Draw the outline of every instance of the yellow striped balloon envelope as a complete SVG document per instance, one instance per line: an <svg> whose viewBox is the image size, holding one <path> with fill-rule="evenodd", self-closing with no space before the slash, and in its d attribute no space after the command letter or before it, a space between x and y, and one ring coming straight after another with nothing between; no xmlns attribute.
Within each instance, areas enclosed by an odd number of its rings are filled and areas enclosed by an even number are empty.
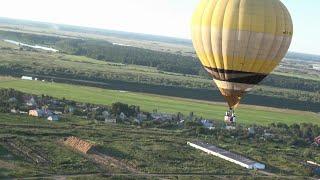
<svg viewBox="0 0 320 180"><path fill-rule="evenodd" d="M286 7L278 0L201 0L199 5L194 14L192 20L192 37L194 46L198 56L203 66L213 77L215 82L231 108L236 108L239 104L243 96L275 69L286 54L291 43L293 32L293 26L291 17Z"/></svg>

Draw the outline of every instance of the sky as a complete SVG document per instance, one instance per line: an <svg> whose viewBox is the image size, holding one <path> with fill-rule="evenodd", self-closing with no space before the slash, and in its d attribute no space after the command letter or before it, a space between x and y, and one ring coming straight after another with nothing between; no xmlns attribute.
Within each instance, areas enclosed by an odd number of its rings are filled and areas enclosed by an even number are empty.
<svg viewBox="0 0 320 180"><path fill-rule="evenodd" d="M93 27L114 30L160 35L190 39L190 22L191 16L199 0L1 0L0 17L4 17L65 24ZM320 42L320 0L282 0L289 10L292 16L294 23L294 35L293 42L290 48L291 51L301 52L315 54L320 54L320 47L316 45Z"/></svg>

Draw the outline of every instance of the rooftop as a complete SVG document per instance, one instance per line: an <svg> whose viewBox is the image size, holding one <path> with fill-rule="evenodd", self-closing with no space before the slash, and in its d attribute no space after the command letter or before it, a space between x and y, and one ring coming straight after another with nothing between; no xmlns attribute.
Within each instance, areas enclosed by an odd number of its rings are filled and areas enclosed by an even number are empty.
<svg viewBox="0 0 320 180"><path fill-rule="evenodd" d="M227 157L235 160L247 165L253 165L257 163L257 162L246 158L242 156L225 150L217 147L213 145L207 144L209 143L197 142L193 142L193 144L197 145L212 151Z"/></svg>

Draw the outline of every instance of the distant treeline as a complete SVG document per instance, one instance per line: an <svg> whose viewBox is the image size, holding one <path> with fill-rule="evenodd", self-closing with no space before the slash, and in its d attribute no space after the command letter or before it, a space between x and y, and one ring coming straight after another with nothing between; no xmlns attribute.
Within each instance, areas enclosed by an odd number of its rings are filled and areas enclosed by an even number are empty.
<svg viewBox="0 0 320 180"><path fill-rule="evenodd" d="M27 43L47 45L52 46L68 54L85 56L99 60L119 63L128 64L141 65L145 66L156 67L158 70L193 75L201 75L210 78L204 71L199 62L196 58L192 57L169 53L155 51L133 47L127 47L115 45L106 41L96 40L86 40L65 38L50 36L37 35L14 32L0 31L0 37L20 41ZM270 86L279 88L283 88L315 92L319 91L320 87L320 83L318 81L310 80L302 80L299 78L290 77L278 75L271 75L263 81L262 85Z"/></svg>
<svg viewBox="0 0 320 180"><path fill-rule="evenodd" d="M194 57L168 53L139 48L133 47L114 45L111 43L105 41L95 40L85 40L67 39L59 41L55 44L57 48L68 54L84 56L92 58L99 60L108 61L125 64L132 64L153 67L155 67L159 70L172 72L186 74L198 75L201 70L201 66L198 60Z"/></svg>
<svg viewBox="0 0 320 180"><path fill-rule="evenodd" d="M286 57L290 59L302 60L311 61L320 61L320 56L318 55L307 54L301 53L289 52Z"/></svg>
<svg viewBox="0 0 320 180"><path fill-rule="evenodd" d="M21 41L25 43L46 45L49 46L53 46L58 49L62 52L73 55L79 55L88 57L100 60L119 63L126 64L132 64L146 66L155 67L159 70L172 72L186 74L196 75L203 74L203 70L199 62L196 58L189 56L185 56L177 54L168 53L133 47L114 45L109 42L101 40L97 40L87 39L86 40L78 39L64 38L52 36L47 36L30 34L14 32L0 31L0 37L3 39L8 39L17 41Z"/></svg>
<svg viewBox="0 0 320 180"><path fill-rule="evenodd" d="M313 92L319 92L320 94L320 85L319 81L304 79L293 77L291 77L279 75L270 74L261 84L263 85L280 88L292 89L297 90Z"/></svg>

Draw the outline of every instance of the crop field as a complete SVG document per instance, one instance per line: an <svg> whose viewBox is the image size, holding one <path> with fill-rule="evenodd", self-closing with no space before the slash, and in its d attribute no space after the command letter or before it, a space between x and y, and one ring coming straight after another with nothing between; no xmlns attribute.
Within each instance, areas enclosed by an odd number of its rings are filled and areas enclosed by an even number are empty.
<svg viewBox="0 0 320 180"><path fill-rule="evenodd" d="M207 101L201 101L171 97L140 93L136 93L123 91L109 90L105 89L82 86L35 81L27 81L9 78L10 79L3 78L0 82L0 88L11 88L28 93L36 94L39 95L44 94L59 98L67 97L69 99L81 102L86 102L96 104L100 104L109 105L116 102L121 102L134 105L139 105L143 110L150 111L156 109L160 112L176 113L180 112L186 115L193 111L196 115L211 119L222 120L227 107L224 103L215 103ZM266 124L281 122L289 124L298 123L309 123L320 124L320 116L315 113L299 111L284 110L262 107L241 105L237 111L240 122L247 124L255 124L268 125Z"/></svg>

